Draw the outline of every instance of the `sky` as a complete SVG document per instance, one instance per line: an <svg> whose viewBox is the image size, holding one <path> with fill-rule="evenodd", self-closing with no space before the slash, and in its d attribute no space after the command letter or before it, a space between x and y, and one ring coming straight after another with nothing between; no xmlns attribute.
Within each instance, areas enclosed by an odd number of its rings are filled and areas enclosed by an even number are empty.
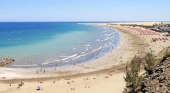
<svg viewBox="0 0 170 93"><path fill-rule="evenodd" d="M0 0L0 22L15 22L40 21L170 21L170 0Z"/></svg>

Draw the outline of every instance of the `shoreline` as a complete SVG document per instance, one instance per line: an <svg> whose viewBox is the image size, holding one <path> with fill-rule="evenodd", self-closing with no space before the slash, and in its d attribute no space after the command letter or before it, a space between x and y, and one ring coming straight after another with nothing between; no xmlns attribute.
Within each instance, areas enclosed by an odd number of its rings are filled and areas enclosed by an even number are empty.
<svg viewBox="0 0 170 93"><path fill-rule="evenodd" d="M9 72L14 74L14 75L10 77L10 75L5 78L10 79L15 79L28 78L26 79L33 78L42 78L46 77L47 78L51 77L51 74L54 74L53 77L63 76L67 76L68 74L64 74L62 75L56 73L61 73L69 72L69 76L70 75L74 75L82 73L86 73L98 71L105 69L106 69L118 66L122 64L126 64L126 62L129 62L134 56L132 57L126 56L130 54L133 55L137 54L138 50L137 49L135 50L133 48L133 45L130 43L135 43L132 41L125 42L130 39L128 35L130 33L124 33L126 32L117 28L118 29L112 28L116 30L120 33L121 37L120 38L119 45L115 48L101 57L87 62L80 63L75 65L71 65L65 66L54 68L56 70L48 69L46 67L46 71L45 74L40 72L40 73L36 74L36 69L35 71L29 70L29 71L25 69L20 69L20 71L18 71L19 69L8 68L4 68L4 72L6 72L7 75L8 73ZM25 71L28 75L28 73L31 74L27 77L23 77ZM107 60L109 62L103 62L103 60ZM101 25L104 26L110 27L109 25ZM114 55L117 51L119 54ZM131 51L133 49L134 51ZM6 69L8 71L5 71ZM130 48L128 47L131 46ZM9 71L12 70L11 72ZM52 72L49 71L51 70ZM133 35L132 33L131 35ZM123 54L124 52L124 56ZM0 76L2 76L1 74ZM123 55L120 55L121 54Z"/></svg>
<svg viewBox="0 0 170 93"><path fill-rule="evenodd" d="M0 77L5 76L6 74L7 78L5 80L0 78L0 86L2 86L1 90L5 93L21 93L38 92L34 89L40 84L36 82L42 82L44 83L40 85L44 88L42 92L42 93L46 93L50 91L55 91L65 93L78 93L82 91L86 93L105 93L103 92L112 93L122 93L123 90L125 86L126 85L123 77L125 76L124 71L124 69L127 63L130 62L135 55L141 57L145 55L145 53L150 52L151 49L155 51L154 53L157 54L161 52L164 48L170 45L170 41L170 37L166 37L169 39L165 42L160 40L155 42L151 42L152 38L162 38L164 33L160 33L160 35L155 35L157 36L151 35L140 35L140 33L135 31L136 30L130 30L127 28L123 26L115 26L111 24L101 24L103 23L97 25L102 25L110 27L112 27L118 31L121 35L120 44L114 49L110 52L106 54L102 57L91 61L71 66L57 67L59 68L48 70L47 68L45 73L41 72L40 71L37 75L35 71L28 71L19 69L15 69L11 71L11 69L4 68L0 68ZM18 84L18 83L23 82L25 83L23 87L19 89L16 88ZM106 86L114 86L112 87L104 87ZM75 90L69 90L73 88L75 88ZM13 84L10 87L9 84ZM52 83L54 81L57 83ZM12 77L17 77L15 78Z"/></svg>

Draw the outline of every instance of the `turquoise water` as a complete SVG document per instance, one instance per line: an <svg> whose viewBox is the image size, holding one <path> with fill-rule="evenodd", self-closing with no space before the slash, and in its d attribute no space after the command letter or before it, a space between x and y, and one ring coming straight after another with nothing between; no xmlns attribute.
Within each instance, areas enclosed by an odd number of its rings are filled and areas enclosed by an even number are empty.
<svg viewBox="0 0 170 93"><path fill-rule="evenodd" d="M120 36L119 33L110 28L103 27L99 26L90 25L77 23L59 22L17 22L19 23L12 22L9 22L5 23L0 23L0 56L7 56L15 58L16 60L12 65L11 63L10 67L40 67L44 66L51 67L63 65L79 63L82 62L87 61L96 57L104 55L104 54L112 49L118 45Z"/></svg>

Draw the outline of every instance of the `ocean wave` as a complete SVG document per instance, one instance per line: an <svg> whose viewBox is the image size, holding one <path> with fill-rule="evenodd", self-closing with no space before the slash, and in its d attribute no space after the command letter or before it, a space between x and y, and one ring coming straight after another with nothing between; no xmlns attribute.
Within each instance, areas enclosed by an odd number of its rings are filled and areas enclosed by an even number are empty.
<svg viewBox="0 0 170 93"><path fill-rule="evenodd" d="M56 63L60 61L59 59L55 59L51 60L47 60L46 62L42 63L42 65L47 64L51 64Z"/></svg>
<svg viewBox="0 0 170 93"><path fill-rule="evenodd" d="M44 63L40 64L42 65L46 65L51 64L58 63L59 61L58 62L54 61L46 63Z"/></svg>
<svg viewBox="0 0 170 93"><path fill-rule="evenodd" d="M71 61L69 60L65 61L62 61L65 63Z"/></svg>
<svg viewBox="0 0 170 93"><path fill-rule="evenodd" d="M77 56L73 58L71 58L71 60L75 60L83 56L80 55L78 56Z"/></svg>
<svg viewBox="0 0 170 93"><path fill-rule="evenodd" d="M66 60L74 57L77 56L77 53L70 56L67 56L67 57L60 60L65 61Z"/></svg>
<svg viewBox="0 0 170 93"><path fill-rule="evenodd" d="M33 66L37 66L39 64L33 64L29 65L12 65L10 66L19 67L28 67Z"/></svg>
<svg viewBox="0 0 170 93"><path fill-rule="evenodd" d="M102 49L102 46L100 46L100 47L95 49L90 52L85 53L87 52L81 52L79 56L78 53L76 56L75 53L73 57L73 55L64 59L60 59L64 62L69 62L69 61L78 59L78 58L86 56L98 50ZM69 60L68 61L68 59L69 59Z"/></svg>

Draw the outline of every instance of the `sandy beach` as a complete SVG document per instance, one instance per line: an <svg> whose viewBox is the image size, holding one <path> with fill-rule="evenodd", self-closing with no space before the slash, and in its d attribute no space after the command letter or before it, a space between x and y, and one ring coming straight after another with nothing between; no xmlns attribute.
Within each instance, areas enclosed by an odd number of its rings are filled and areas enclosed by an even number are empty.
<svg viewBox="0 0 170 93"><path fill-rule="evenodd" d="M124 68L126 64L126 63L130 62L132 58L136 55L142 57L146 53L154 50L154 54L158 54L163 48L170 46L170 37L166 37L169 40L162 40L162 38L166 38L163 35L167 33L159 33L159 35L140 35L140 33L127 27L123 27L118 25L104 24L96 24L98 25L107 26L111 27L120 32L121 36L120 44L114 49L110 52L106 54L102 57L91 61L78 64L72 65L63 66L51 69L45 68L43 68L37 71L38 70L20 69L16 69L1 67L0 70L0 93L30 93L28 92L36 93L38 88L36 87L41 86L43 90L39 90L43 93L59 92L62 93L116 93L121 93L125 87L125 83L123 78L124 74ZM161 38L161 40L159 40L155 42L151 42L153 38ZM139 23L141 24L151 25L155 23L156 22L149 23L143 22L145 23ZM23 86L19 88L17 88L19 83L22 83L20 82L24 82ZM144 29L142 28L142 30L146 30Z"/></svg>
<svg viewBox="0 0 170 93"><path fill-rule="evenodd" d="M170 22L130 22L122 23L124 22L120 22L116 23L113 24L127 24L129 25L132 24L143 25L148 26L152 26L154 24L159 24L163 23L166 24L170 24Z"/></svg>

